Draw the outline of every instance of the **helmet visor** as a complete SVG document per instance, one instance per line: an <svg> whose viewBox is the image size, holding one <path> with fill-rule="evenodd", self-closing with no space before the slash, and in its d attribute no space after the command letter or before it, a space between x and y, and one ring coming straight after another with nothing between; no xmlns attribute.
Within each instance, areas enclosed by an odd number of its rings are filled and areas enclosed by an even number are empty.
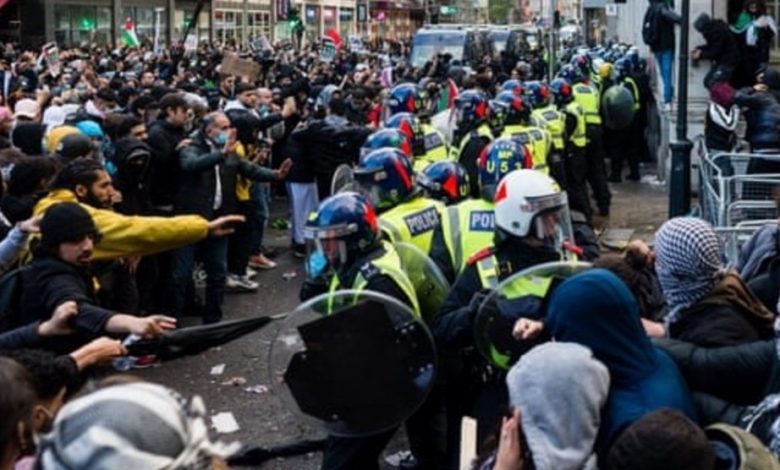
<svg viewBox="0 0 780 470"><path fill-rule="evenodd" d="M531 229L531 234L549 246L560 252L566 258L570 258L573 253L569 250L575 246L574 236L571 221L571 217L565 191L561 193L528 200L536 213Z"/></svg>
<svg viewBox="0 0 780 470"><path fill-rule="evenodd" d="M346 242L338 238L317 238L311 239L307 237L306 244L306 255L305 266L308 278L313 279L326 275L333 270L337 270L346 264L348 259L347 247Z"/></svg>

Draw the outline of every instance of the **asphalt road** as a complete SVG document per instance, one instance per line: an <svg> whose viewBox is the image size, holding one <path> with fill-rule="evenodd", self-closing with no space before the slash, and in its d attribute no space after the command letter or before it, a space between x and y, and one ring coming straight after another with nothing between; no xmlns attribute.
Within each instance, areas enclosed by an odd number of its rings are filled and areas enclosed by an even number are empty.
<svg viewBox="0 0 780 470"><path fill-rule="evenodd" d="M247 446L273 446L323 436L316 429L291 414L283 405L275 390L278 385L278 377L269 376L269 348L279 326L274 322L260 331L195 357L185 358L151 368L134 372L145 378L170 386L187 395L197 394L202 396L211 415L223 412L232 412L240 428L236 433L217 435L226 442L238 441ZM260 272L255 280L260 283L260 289L255 293L228 295L224 309L226 318L231 319L290 312L296 308L299 288L305 274L302 261L293 257L289 250L289 233L285 230L268 229L265 244L279 249L277 269ZM613 208L611 218L598 220L596 224L603 228L632 228L636 230L634 237L650 238L655 229L666 219L667 195L664 187L646 182L613 185ZM262 469L279 470L318 470L321 460L321 453L312 453L304 456L273 460L262 465ZM286 201L275 200L272 210L275 216L284 216L286 212ZM386 452L392 453L404 447L403 437L400 432ZM210 374L211 369L220 364L225 364L224 372L216 377ZM269 391L249 392L245 388L259 385L269 387ZM242 385L222 385L235 377L247 381ZM294 272L296 276L288 281L283 278L284 274ZM194 323L196 319L184 319L183 324Z"/></svg>

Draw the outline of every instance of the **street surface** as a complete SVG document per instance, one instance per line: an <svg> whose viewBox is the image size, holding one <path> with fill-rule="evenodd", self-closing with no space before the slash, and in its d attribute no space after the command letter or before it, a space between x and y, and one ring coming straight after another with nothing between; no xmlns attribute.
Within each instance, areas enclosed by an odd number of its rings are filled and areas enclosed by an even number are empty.
<svg viewBox="0 0 780 470"><path fill-rule="evenodd" d="M320 433L300 421L284 408L274 391L277 377L269 377L268 360L270 345L278 326L273 323L260 331L195 357L184 358L148 369L133 372L144 378L170 386L187 395L197 394L202 396L211 415L223 412L232 412L240 428L238 432L218 436L225 442L238 441L247 446L274 446L292 442L299 439L321 437ZM224 310L227 320L260 315L272 315L292 311L298 304L298 291L305 274L302 261L293 257L289 250L290 237L287 231L268 228L264 244L280 249L276 269L259 273L255 279L261 286L256 293L228 294ZM608 220L596 219L597 228L635 229L634 237L650 241L656 228L667 219L667 190L648 175L639 183L610 184L613 191L612 214ZM305 456L274 460L261 465L266 470L314 470L320 467L321 453L314 453ZM273 217L286 216L287 211L286 200L276 198L272 207ZM399 434L386 451L391 453L404 448L403 435ZM211 368L220 364L225 364L224 372L219 376L210 375ZM196 318L184 318L182 325L195 324ZM236 382L247 381L241 385L221 385L235 378ZM284 280L283 275L292 272L297 276L289 280ZM271 388L267 392L257 385ZM254 387L252 393L245 390Z"/></svg>

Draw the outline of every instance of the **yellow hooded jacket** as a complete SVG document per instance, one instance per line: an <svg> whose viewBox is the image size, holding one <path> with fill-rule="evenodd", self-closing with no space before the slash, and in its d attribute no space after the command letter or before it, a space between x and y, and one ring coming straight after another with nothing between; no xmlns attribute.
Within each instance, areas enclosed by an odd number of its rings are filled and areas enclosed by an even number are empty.
<svg viewBox="0 0 780 470"><path fill-rule="evenodd" d="M189 215L170 217L138 216L128 216L110 210L96 208L82 203L81 206L89 213L102 236L100 242L95 246L93 259L98 260L113 259L138 255L147 255L161 252L195 243L205 238L208 234L208 220L196 215ZM42 215L52 205L63 202L78 202L76 195L71 190L59 189L51 192L37 203L33 210L35 215Z"/></svg>

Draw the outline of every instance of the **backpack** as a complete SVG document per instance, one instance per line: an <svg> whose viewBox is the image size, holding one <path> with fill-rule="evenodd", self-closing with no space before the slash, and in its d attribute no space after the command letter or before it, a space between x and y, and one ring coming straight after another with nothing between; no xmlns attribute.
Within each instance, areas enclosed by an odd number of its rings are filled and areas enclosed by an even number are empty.
<svg viewBox="0 0 780 470"><path fill-rule="evenodd" d="M661 13L659 8L651 4L646 11L643 21L642 28L642 34L643 42L652 48L660 43L660 29Z"/></svg>

